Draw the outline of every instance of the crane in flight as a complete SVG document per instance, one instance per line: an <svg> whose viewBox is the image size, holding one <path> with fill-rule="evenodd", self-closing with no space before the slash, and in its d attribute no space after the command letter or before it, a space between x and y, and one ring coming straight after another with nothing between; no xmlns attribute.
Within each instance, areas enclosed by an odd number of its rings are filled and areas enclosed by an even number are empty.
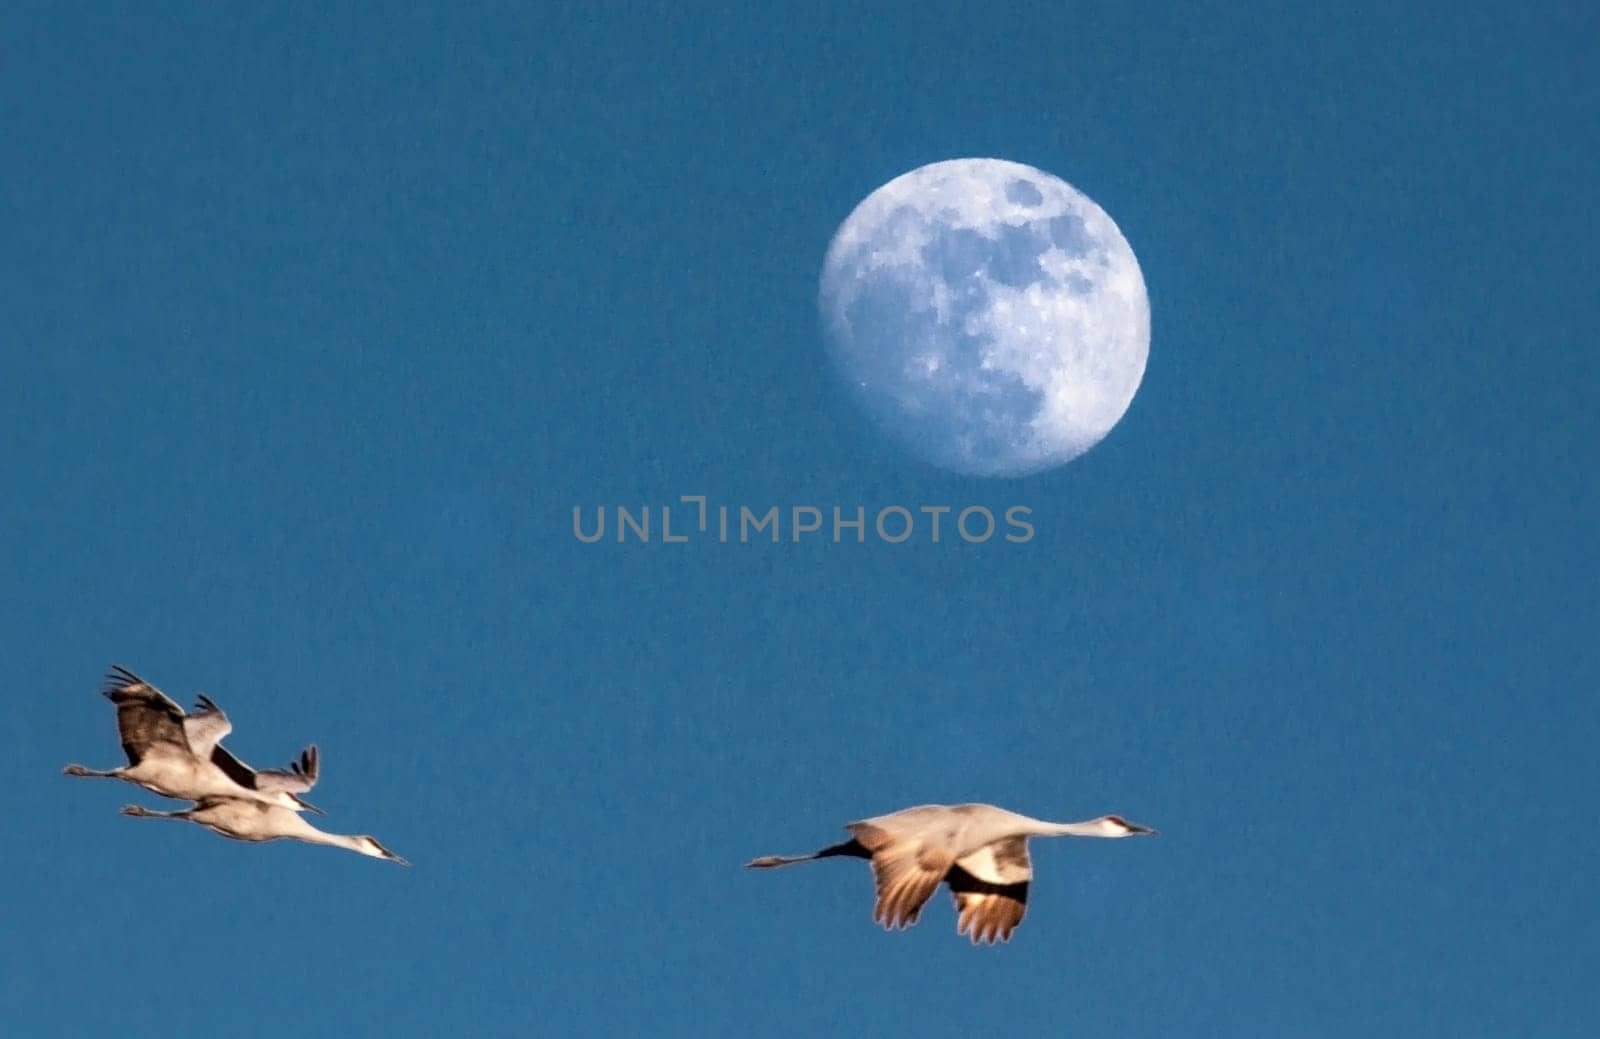
<svg viewBox="0 0 1600 1039"><path fill-rule="evenodd" d="M197 823L223 836L242 841L263 842L284 838L348 849L364 855L393 861L403 866L410 866L408 861L390 851L370 835L349 835L328 833L313 826L297 813L281 806L258 801L224 797L203 799L189 809L167 812L158 812L133 804L124 806L121 813L134 817L185 820Z"/></svg>
<svg viewBox="0 0 1600 1039"><path fill-rule="evenodd" d="M967 934L973 943L1007 941L1023 918L1032 871L1027 845L1029 837L1081 836L1113 839L1158 833L1112 814L1081 822L1050 823L986 804L922 805L845 825L852 838L808 855L760 857L746 864L748 868L770 868L833 857L869 859L877 886L874 920L890 930L913 926L926 902L943 882L949 886L958 914L958 934Z"/></svg>
<svg viewBox="0 0 1600 1039"><path fill-rule="evenodd" d="M196 802L209 797L229 797L275 805L294 811L324 812L299 796L317 783L319 762L315 746L308 747L287 769L256 770L245 764L220 744L233 728L225 713L205 695L198 695L195 713L189 714L159 690L122 667L114 665L102 692L116 707L119 736L129 764L108 770L92 770L76 763L62 769L68 776L114 778L124 780L166 797Z"/></svg>

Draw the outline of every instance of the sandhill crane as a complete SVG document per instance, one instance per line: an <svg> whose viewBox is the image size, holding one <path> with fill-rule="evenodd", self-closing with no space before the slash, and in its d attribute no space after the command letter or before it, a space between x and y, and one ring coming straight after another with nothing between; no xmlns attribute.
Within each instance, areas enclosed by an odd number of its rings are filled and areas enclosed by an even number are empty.
<svg viewBox="0 0 1600 1039"><path fill-rule="evenodd" d="M114 665L102 693L116 705L119 734L129 765L107 770L92 770L74 763L62 770L68 776L118 778L167 797L195 801L208 797L237 797L322 814L321 810L298 796L315 785L319 771L316 747L307 748L289 769L253 770L220 745L220 740L231 731L231 723L219 707L204 695L197 696L196 714L187 714L162 692L125 669Z"/></svg>
<svg viewBox="0 0 1600 1039"><path fill-rule="evenodd" d="M768 868L832 857L869 858L875 875L877 898L873 918L888 930L914 925L922 908L942 881L949 885L958 913L958 934L968 934L973 943L1007 941L1023 918L1032 871L1027 848L1028 837L1077 836L1112 838L1156 834L1156 830L1110 815L1075 823L1049 823L985 804L919 806L845 825L852 839L808 855L760 857L746 864L750 868Z"/></svg>
<svg viewBox="0 0 1600 1039"><path fill-rule="evenodd" d="M294 811L277 805L228 797L203 799L191 808L172 812L158 812L133 804L122 807L122 813L134 817L185 820L195 822L223 836L243 841L262 842L280 839L290 839L348 849L368 856L386 859L407 867L411 863L387 849L371 836L335 834L319 830Z"/></svg>

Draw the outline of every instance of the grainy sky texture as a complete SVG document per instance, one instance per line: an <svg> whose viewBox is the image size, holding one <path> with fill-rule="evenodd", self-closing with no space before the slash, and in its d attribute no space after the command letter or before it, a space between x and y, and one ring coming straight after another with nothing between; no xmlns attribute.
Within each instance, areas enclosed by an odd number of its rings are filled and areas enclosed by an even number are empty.
<svg viewBox="0 0 1600 1039"><path fill-rule="evenodd" d="M0 15L0 633L13 716L1 727L10 805L0 848L0 1015L12 1035L965 1035L1493 1036L1597 1034L1597 611L1596 228L1600 25L1592 6L1121 4L795 6L22 4ZM1137 398L1107 440L1064 469L1020 480L958 479L906 456L862 419L827 366L816 307L819 266L838 223L876 186L927 161L1000 156L1056 173L1104 206L1136 249L1152 301L1150 364ZM252 845L116 813L138 789L59 776L62 764L121 762L99 676L116 660L184 700L203 689L232 714L231 748L264 766L318 742L329 827L378 836L413 869L299 844ZM1063 820L1116 812L1162 829L1154 841L1040 841L1029 917L1007 947L969 947L942 891L908 933L875 929L867 868L851 861L747 873L747 858L832 843L844 822L911 804L969 799ZM663 506L688 493L736 505L1031 507L1031 542L583 544L572 535L572 507Z"/></svg>

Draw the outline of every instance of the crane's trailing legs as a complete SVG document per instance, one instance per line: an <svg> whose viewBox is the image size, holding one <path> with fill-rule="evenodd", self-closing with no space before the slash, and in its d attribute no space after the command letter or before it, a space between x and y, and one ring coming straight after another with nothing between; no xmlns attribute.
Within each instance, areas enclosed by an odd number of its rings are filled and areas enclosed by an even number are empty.
<svg viewBox="0 0 1600 1039"><path fill-rule="evenodd" d="M63 774L69 776L105 778L122 778L123 769L119 767L109 770L91 770L80 764L69 764L63 768Z"/></svg>
<svg viewBox="0 0 1600 1039"><path fill-rule="evenodd" d="M852 839L846 842L828 847L812 854L793 856L766 856L753 860L746 864L748 868L769 868L832 857L847 857L870 859L872 854L856 840Z"/></svg>
<svg viewBox="0 0 1600 1039"><path fill-rule="evenodd" d="M127 804L121 810L122 814L134 817L186 820L194 809L163 812L151 810L135 804Z"/></svg>

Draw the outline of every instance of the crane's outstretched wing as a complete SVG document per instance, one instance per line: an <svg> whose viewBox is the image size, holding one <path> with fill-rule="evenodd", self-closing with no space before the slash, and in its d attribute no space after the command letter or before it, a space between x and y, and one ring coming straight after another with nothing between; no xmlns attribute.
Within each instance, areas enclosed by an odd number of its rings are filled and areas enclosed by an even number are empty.
<svg viewBox="0 0 1600 1039"><path fill-rule="evenodd" d="M305 810L321 815L325 813L299 796L300 792L309 789L316 783L320 758L314 745L303 751L299 759L287 768L257 771L236 757L219 743L212 749L211 762L239 786L262 793L281 791L287 794L289 799Z"/></svg>
<svg viewBox="0 0 1600 1039"><path fill-rule="evenodd" d="M1024 916L1031 870L1025 837L1014 837L998 841L964 857L951 866L946 878L958 911L958 934L968 934L973 943L1007 941Z"/></svg>
<svg viewBox="0 0 1600 1039"><path fill-rule="evenodd" d="M898 836L865 822L857 822L846 827L858 843L870 853L876 885L877 898L873 919L888 929L907 928L916 922L922 908L951 868L953 856L949 849L936 843L909 836Z"/></svg>
<svg viewBox="0 0 1600 1039"><path fill-rule="evenodd" d="M113 665L102 692L116 707L119 736L130 766L136 766L144 758L152 754L171 753L190 754L184 726L184 713L178 705L160 691L121 666Z"/></svg>
<svg viewBox="0 0 1600 1039"><path fill-rule="evenodd" d="M299 757L286 768L261 770L254 773L256 789L264 791L280 790L294 793L303 793L315 786L319 773L319 757L317 747L313 744L304 749Z"/></svg>
<svg viewBox="0 0 1600 1039"><path fill-rule="evenodd" d="M190 750L198 759L208 757L216 745L231 732L231 723L224 712L204 694L197 694L195 710L184 718L183 726Z"/></svg>
<svg viewBox="0 0 1600 1039"><path fill-rule="evenodd" d="M213 747L210 756L210 761L224 773L236 784L247 789L256 789L255 770L235 756L219 743Z"/></svg>

